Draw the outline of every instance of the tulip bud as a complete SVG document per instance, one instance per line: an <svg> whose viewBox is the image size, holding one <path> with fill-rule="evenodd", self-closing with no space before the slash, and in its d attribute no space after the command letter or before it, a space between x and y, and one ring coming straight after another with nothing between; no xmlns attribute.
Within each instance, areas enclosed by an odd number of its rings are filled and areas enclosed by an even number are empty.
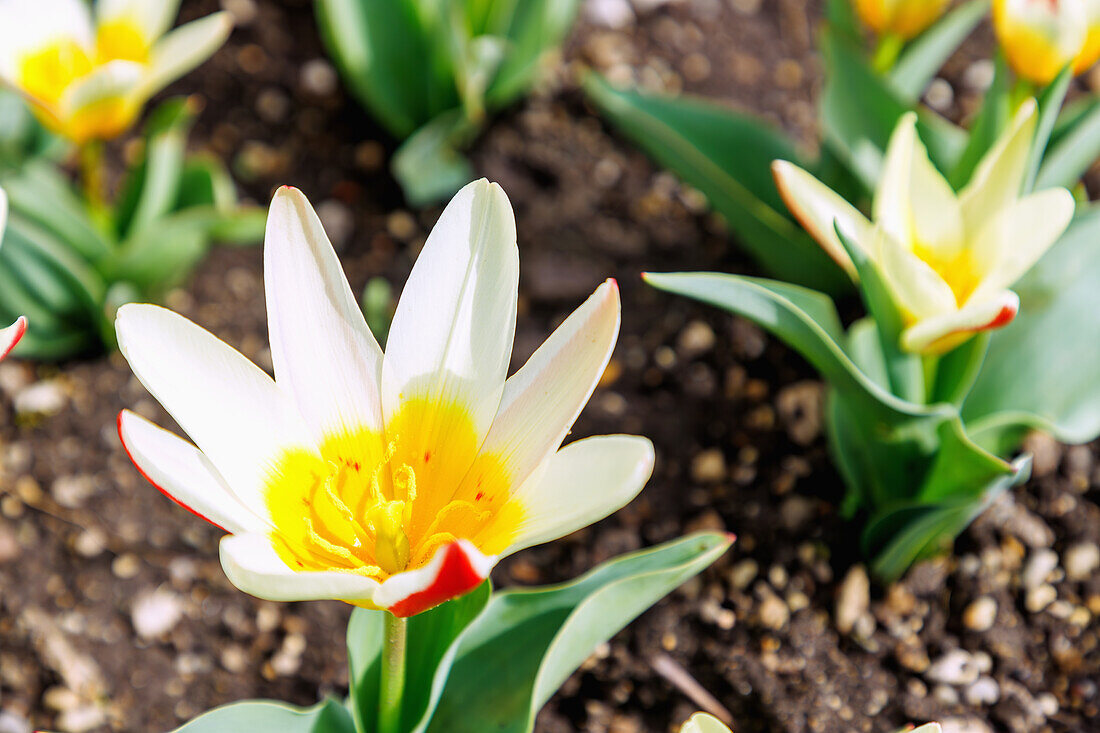
<svg viewBox="0 0 1100 733"><path fill-rule="evenodd" d="M949 4L949 0L854 0L855 9L864 23L879 35L896 35L908 40L918 35L941 16Z"/></svg>
<svg viewBox="0 0 1100 733"><path fill-rule="evenodd" d="M1013 70L1021 77L1038 84L1048 84L1068 65L1072 65L1074 75L1082 73L1094 64L1100 55L1100 0L993 0L993 24L999 42Z"/></svg>

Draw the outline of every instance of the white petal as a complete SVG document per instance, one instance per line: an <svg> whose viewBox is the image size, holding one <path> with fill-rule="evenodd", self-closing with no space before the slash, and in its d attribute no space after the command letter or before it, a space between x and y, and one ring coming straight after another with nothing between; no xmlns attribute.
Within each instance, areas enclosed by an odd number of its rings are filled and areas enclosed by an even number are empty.
<svg viewBox="0 0 1100 733"><path fill-rule="evenodd" d="M701 712L693 715L689 720L685 722L680 730L680 733L730 733L730 729L713 716Z"/></svg>
<svg viewBox="0 0 1100 733"><path fill-rule="evenodd" d="M62 121L68 121L96 106L111 100L118 100L135 105L133 97L141 82L146 69L139 63L121 60L116 60L98 67L89 74L76 81L66 89L60 100L58 116Z"/></svg>
<svg viewBox="0 0 1100 733"><path fill-rule="evenodd" d="M119 21L128 21L134 23L140 30L149 45L167 31L172 25L179 8L180 0L98 0L95 9L97 24Z"/></svg>
<svg viewBox="0 0 1100 733"><path fill-rule="evenodd" d="M152 47L150 58L150 67L142 87L143 96L151 96L205 61L225 43L232 29L232 16L225 10L185 24L166 34Z"/></svg>
<svg viewBox="0 0 1100 733"><path fill-rule="evenodd" d="M8 355L20 340L26 331L27 323L27 319L21 316L10 326L0 330L0 360Z"/></svg>
<svg viewBox="0 0 1100 733"><path fill-rule="evenodd" d="M968 236L974 237L993 214L1019 197L1027 169L1037 123L1036 102L1029 98L1021 105L1010 126L978 164L969 182L960 193L964 220Z"/></svg>
<svg viewBox="0 0 1100 733"><path fill-rule="evenodd" d="M0 4L0 77L15 83L20 59L29 54L62 40L71 40L84 49L90 50L94 44L94 34L88 5L82 0L3 0Z"/></svg>
<svg viewBox="0 0 1100 733"><path fill-rule="evenodd" d="M950 286L935 270L909 250L901 246L888 235L880 230L876 234L874 259L882 276L900 308L912 317L923 318L954 310L957 306L957 299Z"/></svg>
<svg viewBox="0 0 1100 733"><path fill-rule="evenodd" d="M866 217L842 197L804 170L786 161L774 161L772 168L778 191L793 215L830 256L852 276L856 275L855 268L836 232L835 227L839 227L853 244L866 247L871 226Z"/></svg>
<svg viewBox="0 0 1100 733"><path fill-rule="evenodd" d="M1010 322L1015 316L1019 307L1019 298L1012 291L1002 291L993 298L977 301L972 299L963 308L918 321L902 333L902 347L907 351L919 353L941 353L960 343L969 334L1000 327Z"/></svg>
<svg viewBox="0 0 1100 733"><path fill-rule="evenodd" d="M382 352L367 325L333 249L314 210L300 190L282 186L273 198L267 223L264 254L264 272L272 358L278 386L292 396L301 414L318 438L341 428L382 430L379 388Z"/></svg>
<svg viewBox="0 0 1100 733"><path fill-rule="evenodd" d="M562 537L602 519L628 503L638 494L652 473L655 455L652 443L646 438L622 435L594 437L573 442L549 458L544 471L535 475L519 489L513 498L523 509L523 522L513 543L502 555L508 555L525 548Z"/></svg>
<svg viewBox="0 0 1100 733"><path fill-rule="evenodd" d="M119 309L116 324L120 349L138 378L209 459L243 503L262 517L268 517L262 493L277 452L287 445L308 445L298 416L272 379L238 352L189 320L157 306L130 304Z"/></svg>
<svg viewBox="0 0 1100 733"><path fill-rule="evenodd" d="M175 502L203 519L233 534L249 531L263 532L268 529L266 523L244 505L232 492L207 458L193 446L166 430L130 411L123 409L118 418L118 431L126 452L142 475L159 490Z"/></svg>
<svg viewBox="0 0 1100 733"><path fill-rule="evenodd" d="M954 191L944 177L933 165L923 144L918 137L912 149L913 158L911 166L910 210L912 215L912 230L917 244L944 258L950 258L956 255L966 242L960 203Z"/></svg>
<svg viewBox="0 0 1100 733"><path fill-rule="evenodd" d="M331 571L295 571L285 564L273 547L267 535L258 533L247 533L223 537L220 546L221 563L226 576L239 589L258 598L274 601L298 601L336 599L350 601L370 601L380 587L377 581L351 572Z"/></svg>
<svg viewBox="0 0 1100 733"><path fill-rule="evenodd" d="M1075 200L1068 190L1058 188L1047 190L1027 196L1003 208L989 219L974 242L972 253L978 267L985 273L972 298L980 299L985 295L991 295L1010 286L1030 269L1061 236L1068 226L1074 214Z"/></svg>
<svg viewBox="0 0 1100 733"><path fill-rule="evenodd" d="M558 448L599 382L614 349L620 322L620 306L618 288L612 279L599 287L589 299L563 322L517 373L507 380L500 407L481 452L499 457L507 468L509 477L518 487L538 465Z"/></svg>
<svg viewBox="0 0 1100 733"><path fill-rule="evenodd" d="M373 598L375 604L400 617L408 617L420 613L472 590L483 582L497 562L497 557L484 555L469 541L461 539L439 547L430 561L418 569L397 574L384 581Z"/></svg>
<svg viewBox="0 0 1100 733"><path fill-rule="evenodd" d="M919 143L916 130L916 113L907 113L900 119L890 137L880 178L874 197L872 219L877 227L881 227L896 242L907 249L911 248L913 220L911 193L913 179L912 170L916 147Z"/></svg>
<svg viewBox="0 0 1100 733"><path fill-rule="evenodd" d="M518 258L515 223L510 204L502 188L483 179L464 186L449 203L431 233L409 277L393 318L383 363L382 396L384 419L389 421L404 402L421 397L431 404L458 403L469 408L478 434L483 438L499 406L514 336L518 285ZM421 432L433 444L444 438L441 426L426 426Z"/></svg>
<svg viewBox="0 0 1100 733"><path fill-rule="evenodd" d="M909 733L941 733L942 729L939 723L931 722L914 729Z"/></svg>

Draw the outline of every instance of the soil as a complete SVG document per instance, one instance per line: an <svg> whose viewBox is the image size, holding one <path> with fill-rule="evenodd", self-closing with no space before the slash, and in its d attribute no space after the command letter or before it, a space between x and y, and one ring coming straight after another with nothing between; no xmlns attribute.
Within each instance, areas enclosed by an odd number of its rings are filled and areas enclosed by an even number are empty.
<svg viewBox="0 0 1100 733"><path fill-rule="evenodd" d="M806 144L814 139L814 102L821 78L812 43L819 2L749 0L635 1L636 15L609 29L586 10L548 82L523 104L499 117L471 152L477 171L504 186L516 208L522 267L516 366L606 276L619 278L624 304L622 335L608 376L577 424L574 436L623 431L652 437L659 456L654 478L638 500L600 524L502 563L493 576L499 587L570 579L607 558L702 528L722 528L740 535L729 554L600 648L541 713L538 731L670 731L703 703L728 710L736 731L883 731L938 718L952 731L1100 731L1100 576L1089 560L1100 542L1100 445L1065 447L1035 435L1036 477L1001 500L958 539L955 557L920 564L893 586L867 585L853 526L835 513L842 488L820 434L820 383L801 359L749 323L650 290L637 277L643 270L755 271L696 194L653 165L594 116L571 80L581 64L652 89L696 91L774 120ZM272 604L247 597L228 584L217 561L218 532L163 498L130 465L115 434L115 416L124 406L172 426L117 354L60 367L7 361L0 372L0 731L165 731L212 706L247 697L279 698L305 705L347 688L343 631L350 608L338 602ZM222 0L240 21L227 47L169 92L201 93L207 104L192 141L231 160L244 194L263 203L278 183L299 185L319 208L356 289L378 274L400 287L439 209L408 211L385 165L395 145L342 91L318 43L308 0ZM171 293L167 302L268 368L260 248L215 251L186 288ZM977 52L952 61L946 108L958 117L979 99ZM185 2L185 19L213 11L217 2ZM592 1L585 7L598 10L623 4Z"/></svg>

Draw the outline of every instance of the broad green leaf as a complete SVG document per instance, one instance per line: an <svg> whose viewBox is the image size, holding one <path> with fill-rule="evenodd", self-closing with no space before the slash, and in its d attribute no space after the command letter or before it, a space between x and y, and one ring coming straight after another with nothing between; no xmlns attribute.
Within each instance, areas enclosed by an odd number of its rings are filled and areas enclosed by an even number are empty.
<svg viewBox="0 0 1100 733"><path fill-rule="evenodd" d="M953 188L960 190L967 183L981 159L992 147L1007 127L1011 114L1009 83L1011 74L1003 54L998 52L995 57L995 69L993 81L986 92L982 105L973 122L965 150L955 166L950 169L947 177Z"/></svg>
<svg viewBox="0 0 1100 733"><path fill-rule="evenodd" d="M862 40L862 30L853 8L851 0L826 0L825 9L826 17L831 33L850 42L858 42Z"/></svg>
<svg viewBox="0 0 1100 733"><path fill-rule="evenodd" d="M824 140L861 181L867 191L875 190L889 139L898 121L912 107L897 96L885 80L873 72L852 44L828 32L823 35L823 51L827 82L821 98L820 117ZM918 130L933 163L942 171L953 169L966 146L966 133L932 112L920 108Z"/></svg>
<svg viewBox="0 0 1100 733"><path fill-rule="evenodd" d="M1047 430L1066 443L1083 443L1100 436L1100 370L1097 366L1097 345L1100 341L1100 249L1100 207L1093 205L1078 214L1064 235L1013 289L1021 296L1021 308L1016 320L992 335L988 355L962 411L969 429L982 444L1002 449L1010 447L1029 428Z"/></svg>
<svg viewBox="0 0 1100 733"><path fill-rule="evenodd" d="M963 431L957 408L947 404L927 405L910 403L893 395L860 370L842 347L832 328L819 324L823 295L772 281L715 273L646 274L647 281L660 289L700 300L754 321L800 353L830 384L851 419L841 418L849 429L830 438L844 443L838 447L845 465L845 473L866 482L853 490L876 506L917 496L933 481L946 493L970 491L973 476L984 477L983 484L1009 471L1009 465L975 445ZM866 337L878 338L874 330L862 330ZM805 303L813 303L817 313L807 310ZM958 466L952 468L945 459L949 456ZM956 444L949 450L945 442Z"/></svg>
<svg viewBox="0 0 1100 733"><path fill-rule="evenodd" d="M1058 186L1072 188L1100 156L1100 100L1090 98L1088 107L1082 114L1074 119L1073 124L1056 137L1052 134L1052 142L1043 159L1035 184L1035 190L1042 190Z"/></svg>
<svg viewBox="0 0 1100 733"><path fill-rule="evenodd" d="M391 166L393 174L401 186L408 203L416 208L447 199L475 177L471 164L459 150L473 134L460 110L456 109L439 116L411 135L394 154Z"/></svg>
<svg viewBox="0 0 1100 733"><path fill-rule="evenodd" d="M433 29L426 28L415 4L401 0L318 0L315 5L318 23L322 38L350 90L392 134L399 138L407 137L442 111L457 106L459 99L448 68L439 59L446 51L433 42Z"/></svg>
<svg viewBox="0 0 1100 733"><path fill-rule="evenodd" d="M485 608L491 596L491 586L487 581L470 593L409 619L405 694L402 713L402 730L423 730L428 724L450 672L458 647L457 638ZM381 643L384 611L355 610L348 628L348 642L352 687L350 704L360 733L369 733L375 730L378 703Z"/></svg>
<svg viewBox="0 0 1100 733"><path fill-rule="evenodd" d="M146 297L158 297L170 288L183 283L210 247L209 228L217 218L217 212L207 208L160 218L154 226L138 230L122 246L119 256L112 261L109 273L112 279L134 283Z"/></svg>
<svg viewBox="0 0 1100 733"><path fill-rule="evenodd" d="M884 510L870 521L863 534L864 552L875 558L871 566L872 572L886 582L891 582L901 576L912 563L948 549L951 542L1004 491L1025 481L1030 474L1031 458L1026 455L1012 464L1012 473L993 479L975 496L946 498L940 501L914 501Z"/></svg>
<svg viewBox="0 0 1100 733"><path fill-rule="evenodd" d="M785 138L759 121L701 100L686 97L672 98L616 90L605 80L592 73L583 81L587 95L606 117L659 163L669 168L707 197L711 205L724 217L736 237L765 270L779 278L830 292L841 292L850 287L844 274L807 233L789 217L774 185L770 165L776 159L785 159L808 167Z"/></svg>
<svg viewBox="0 0 1100 733"><path fill-rule="evenodd" d="M33 161L23 166L16 175L0 177L0 181L7 193L12 216L18 216L49 232L81 258L93 262L110 255L113 250L111 243L97 231L89 217L83 203L77 196L59 170L45 161Z"/></svg>
<svg viewBox="0 0 1100 733"><path fill-rule="evenodd" d="M915 103L944 64L950 58L986 15L989 7L989 0L971 0L954 9L925 31L907 46L888 76L890 84L903 98Z"/></svg>
<svg viewBox="0 0 1100 733"><path fill-rule="evenodd" d="M928 357L934 369L934 378L931 380L929 402L947 402L960 407L972 388L984 361L988 349L990 332L982 332L974 336L958 347L940 357Z"/></svg>
<svg viewBox="0 0 1100 733"><path fill-rule="evenodd" d="M211 710L177 729L174 733L257 733L261 731L275 733L357 733L350 714L344 707L334 700L328 700L309 708L297 708L279 702L267 701L245 701L233 703Z"/></svg>
<svg viewBox="0 0 1100 733"><path fill-rule="evenodd" d="M181 172L178 194L174 210L180 210L200 205L208 205L227 212L237 205L236 187L226 168L218 158L212 155L201 154L188 157Z"/></svg>
<svg viewBox="0 0 1100 733"><path fill-rule="evenodd" d="M435 733L531 733L537 712L594 649L669 592L710 565L728 549L733 537L712 533L700 533L607 562L573 582L554 587L510 590L495 595L483 613L461 634L458 653L428 731Z"/></svg>
<svg viewBox="0 0 1100 733"><path fill-rule="evenodd" d="M254 245L264 240L268 210L254 206L245 206L226 211L216 211L208 230L209 237L214 243L241 246Z"/></svg>

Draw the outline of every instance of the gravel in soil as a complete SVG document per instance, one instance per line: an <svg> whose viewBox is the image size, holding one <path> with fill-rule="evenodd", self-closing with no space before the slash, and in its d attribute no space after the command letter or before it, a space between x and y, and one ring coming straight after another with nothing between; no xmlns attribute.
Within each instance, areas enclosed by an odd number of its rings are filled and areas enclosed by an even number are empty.
<svg viewBox="0 0 1100 733"><path fill-rule="evenodd" d="M589 0L565 55L532 99L498 119L472 152L478 171L504 185L517 211L522 268L515 366L607 275L619 278L624 304L622 337L607 375L573 433L645 433L658 447L658 468L641 498L601 524L504 562L493 578L502 587L567 580L610 557L705 527L738 532L739 541L728 555L599 649L540 714L538 731L669 731L696 709L705 692L734 716L737 731L884 731L911 721L940 719L948 731L1084 731L1100 729L1100 572L1100 450L1097 445L1068 448L1034 435L1035 479L1004 496L958 540L956 558L924 563L887 589L868 582L850 526L835 514L842 489L821 437L821 385L802 360L749 323L646 289L637 278L641 270L698 269L753 272L698 196L610 132L590 111L569 79L581 63L652 89L696 91L757 112L809 143L820 72L812 47L817 2ZM7 361L0 370L0 731L166 730L212 706L246 697L278 698L304 704L347 688L343 632L349 608L341 603L273 604L246 597L227 583L217 561L218 532L160 496L128 463L114 430L115 415L124 406L171 427L171 422L115 355L56 367ZM345 96L316 39L308 1L222 0L240 26L225 49L172 91L201 93L208 102L193 143L226 157L251 199L264 203L276 184L301 186L318 208L356 289L375 274L401 285L439 210L407 211L384 167L394 144ZM187 288L172 293L167 302L268 368L260 249L216 250ZM980 96L983 66L963 53L929 99L958 116ZM185 18L212 11L214 2L185 3Z"/></svg>

